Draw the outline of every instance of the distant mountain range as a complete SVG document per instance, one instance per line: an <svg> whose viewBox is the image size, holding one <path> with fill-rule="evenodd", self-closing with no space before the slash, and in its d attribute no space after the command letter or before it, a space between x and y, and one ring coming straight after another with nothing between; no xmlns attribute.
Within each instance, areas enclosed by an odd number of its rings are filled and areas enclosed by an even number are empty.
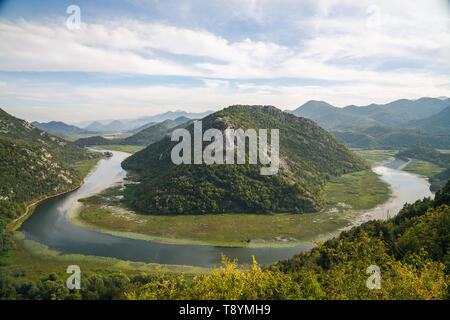
<svg viewBox="0 0 450 320"><path fill-rule="evenodd" d="M407 127L420 129L424 131L433 132L440 133L438 132L444 133L448 133L450 129L450 105L438 113L431 115L430 117L418 120L414 120L407 123L403 126Z"/></svg>
<svg viewBox="0 0 450 320"><path fill-rule="evenodd" d="M134 134L126 138L107 139L101 136L94 136L85 138L81 138L75 141L75 145L76 144L81 147L89 146L102 145L135 145L146 146L158 141L162 139L169 133L179 127L186 126L191 119L184 117L179 117L174 120L169 119L157 124L150 125L146 128L137 132Z"/></svg>
<svg viewBox="0 0 450 320"><path fill-rule="evenodd" d="M310 101L296 109L288 112L300 116L310 118L326 129L344 129L359 127L365 127L373 125L384 126L398 126L409 122L426 118L438 113L450 105L449 99L442 100L437 98L422 98L417 100L413 100L401 99L384 105L374 104L359 107L352 105L341 108L335 107L323 101Z"/></svg>
<svg viewBox="0 0 450 320"><path fill-rule="evenodd" d="M310 118L326 129L341 141L350 147L373 148L393 148L400 148L409 147L418 143L427 143L436 148L450 148L450 99L444 97L440 98L423 98L416 100L401 99L384 105L375 104L359 107L353 105L342 108L335 107L323 101L310 101L298 108L289 112L302 117Z"/></svg>
<svg viewBox="0 0 450 320"><path fill-rule="evenodd" d="M212 110L199 113L192 113L180 110L175 111L171 111L151 116L145 116L132 119L110 120L98 120L87 123L86 122L80 123L78 125L89 131L93 131L101 133L124 132L128 132L135 133L149 127L153 124L169 120L174 120L181 117L192 119L200 119L213 112Z"/></svg>
<svg viewBox="0 0 450 320"><path fill-rule="evenodd" d="M107 124L103 124L98 121L95 121L90 124L83 129L85 129L91 131L93 131L103 133L109 133L127 131L128 127L122 122L118 120L115 120Z"/></svg>
<svg viewBox="0 0 450 320"><path fill-rule="evenodd" d="M372 104L360 107L353 105L339 108L322 101L309 101L295 110L286 110L286 112L302 117L309 118L327 130L346 145L351 147L368 148L406 148L418 143L426 143L436 148L450 148L450 99L446 97L432 98L425 97L415 100L401 99L385 104ZM118 144L147 145L163 138L165 134L170 132L171 121L179 122L180 119L200 119L212 113L212 110L201 113L190 113L179 110L177 111L169 111L161 114L133 119L102 121L94 121L83 128L65 124L61 122L35 123L39 127L62 137L75 134L99 134L123 132L134 134L130 137L125 139L106 139L99 137L94 137L80 140L81 145L103 142L107 144Z"/></svg>
<svg viewBox="0 0 450 320"><path fill-rule="evenodd" d="M131 130L128 130L128 133L134 133L132 134L138 133L138 132L148 128L158 123L156 122L150 122L146 124L138 127Z"/></svg>
<svg viewBox="0 0 450 320"><path fill-rule="evenodd" d="M168 119L160 123L150 126L147 128L138 132L135 134L122 140L121 144L128 145L139 145L146 146L158 141L162 139L169 133L179 126L185 124L192 119L182 116L177 118L174 120Z"/></svg>
<svg viewBox="0 0 450 320"><path fill-rule="evenodd" d="M67 124L63 122L59 121L53 121L45 123L35 121L31 123L31 124L36 127L43 130L56 135L63 138L67 136L67 135L86 134L93 134L97 132L95 130L91 131L77 127L77 126Z"/></svg>

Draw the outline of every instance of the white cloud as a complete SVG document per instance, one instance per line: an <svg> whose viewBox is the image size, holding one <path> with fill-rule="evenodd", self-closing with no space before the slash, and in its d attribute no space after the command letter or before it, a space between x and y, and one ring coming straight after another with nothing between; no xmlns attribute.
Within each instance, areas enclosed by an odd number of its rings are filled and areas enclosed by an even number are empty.
<svg viewBox="0 0 450 320"><path fill-rule="evenodd" d="M346 59L367 57L379 62L394 58L419 59L422 63L429 64L443 63L448 69L450 58L450 12L448 6L442 0L420 1L407 1L403 0L391 1L384 0L375 2L366 0L356 1L340 1L318 0L318 14L309 22L316 27L312 37L306 44L307 50L303 54L307 56L314 56L319 58L323 61L346 58ZM347 9L348 13L335 14L336 9L346 4L353 10Z"/></svg>
<svg viewBox="0 0 450 320"><path fill-rule="evenodd" d="M126 111L136 115L161 112L170 108L190 108L195 112L212 106L223 107L233 103L271 104L285 108L293 108L310 99L326 100L335 105L381 103L400 98L416 98L422 96L450 96L450 15L444 1L436 0L425 1L385 0L375 2L367 0L355 1L311 0L306 3L316 14L291 20L295 28L278 30L279 33L288 32L298 36L298 40L288 45L266 36L240 37L240 41L233 41L204 29L188 28L158 22L128 21L113 21L82 24L81 30L67 30L64 20L49 22L33 22L22 20L0 21L0 71L79 71L131 76L139 74L183 76L194 77L203 81L203 86L186 88L169 85L122 87L91 87L80 83L73 86L56 86L46 83L22 87L12 84L0 85L1 103L24 102L41 106L62 103L73 106L91 106L83 111L83 117L110 112L118 115ZM242 1L227 2L227 10L235 9L235 15L243 19L250 19L264 26L270 20L270 26L276 28L278 19L295 16L293 12L279 13L278 6L288 8L289 0L271 1L266 0ZM314 86L285 86L278 78L315 79ZM249 79L265 79L267 84L257 84ZM73 110L69 119L82 116ZM188 16L192 10L186 6L184 13ZM51 115L66 117L63 112Z"/></svg>

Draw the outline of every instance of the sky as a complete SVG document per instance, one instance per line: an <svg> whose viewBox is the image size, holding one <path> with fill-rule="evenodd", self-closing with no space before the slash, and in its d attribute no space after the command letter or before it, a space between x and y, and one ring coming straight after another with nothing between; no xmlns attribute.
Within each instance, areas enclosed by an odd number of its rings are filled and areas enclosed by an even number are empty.
<svg viewBox="0 0 450 320"><path fill-rule="evenodd" d="M177 110L196 112L221 109L232 104L258 104L273 105L281 109L293 109L310 100L322 100L338 107L389 102L400 98L415 99L425 96L433 97L450 96L450 0L413 1L409 0L368 1L364 0L229 0L225 1L126 0L68 1L0 0L0 107L19 118L41 121L61 120L70 123L93 120L130 118ZM80 12L78 25L76 11L67 9L76 5Z"/></svg>

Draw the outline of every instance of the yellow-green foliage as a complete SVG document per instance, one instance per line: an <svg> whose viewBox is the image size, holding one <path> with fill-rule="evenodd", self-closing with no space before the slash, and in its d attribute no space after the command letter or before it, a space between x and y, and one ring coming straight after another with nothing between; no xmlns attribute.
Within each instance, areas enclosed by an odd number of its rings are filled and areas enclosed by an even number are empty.
<svg viewBox="0 0 450 320"><path fill-rule="evenodd" d="M448 299L448 268L450 264L450 209L447 204L449 200L450 182L446 187L437 193L434 200L427 198L405 206L397 216L387 221L373 221L366 223L320 245L308 252L297 255L290 259L279 262L270 268L279 270L291 275L295 281L301 283L304 272L314 272L328 299ZM366 283L369 276L366 272L368 267L373 265L378 266L381 272L381 289L369 290Z"/></svg>
<svg viewBox="0 0 450 320"><path fill-rule="evenodd" d="M333 299L424 299L445 299L447 285L444 271L445 267L442 263L425 259L423 252L409 256L407 262L398 261L388 254L388 250L386 245L382 240L370 238L367 234L362 234L359 241L351 242L340 240L336 248L325 248L326 253L332 262L329 271L321 275L320 280L324 285L328 298ZM366 271L369 265L376 265L380 267L381 275L381 288L371 290L365 285L369 276Z"/></svg>
<svg viewBox="0 0 450 320"><path fill-rule="evenodd" d="M212 274L197 276L191 281L186 281L182 275L174 279L162 279L148 284L136 291L131 291L126 295L130 299L187 299L214 300L218 299L233 300L276 299L298 299L307 298L303 293L302 287L292 279L289 275L276 271L267 270L260 267L253 258L253 265L248 268L242 268L238 267L237 260L231 261L224 256L221 262L225 265L214 270ZM317 296L322 295L320 287L315 279L311 279L307 284L308 290L304 290L304 293L313 293Z"/></svg>

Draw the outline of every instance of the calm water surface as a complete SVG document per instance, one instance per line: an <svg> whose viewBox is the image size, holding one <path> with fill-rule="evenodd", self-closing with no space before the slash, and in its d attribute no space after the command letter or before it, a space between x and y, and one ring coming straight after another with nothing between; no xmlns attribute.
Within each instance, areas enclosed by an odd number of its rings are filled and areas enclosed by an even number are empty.
<svg viewBox="0 0 450 320"><path fill-rule="evenodd" d="M251 263L253 254L260 264L270 264L283 259L289 258L297 253L310 249L313 246L300 246L284 248L255 248L217 247L205 245L185 245L165 244L149 241L130 239L106 234L77 226L70 222L67 217L68 211L76 205L78 199L94 194L124 179L126 174L119 164L130 154L113 151L113 157L101 160L90 175L86 178L83 186L72 193L45 201L38 206L32 216L27 219L22 226L22 230L26 238L37 241L63 253L74 253L90 255L112 257L125 260L169 264L188 265L210 267L220 263L222 253L231 258L238 258L240 263ZM395 193L395 198L385 204L361 214L359 219L355 221L355 225L371 219L381 219L385 218L387 210L394 216L405 202L412 202L422 197L431 195L427 182L424 178L401 171L397 169L404 162L375 167L374 171L382 175L383 179L391 185Z"/></svg>

